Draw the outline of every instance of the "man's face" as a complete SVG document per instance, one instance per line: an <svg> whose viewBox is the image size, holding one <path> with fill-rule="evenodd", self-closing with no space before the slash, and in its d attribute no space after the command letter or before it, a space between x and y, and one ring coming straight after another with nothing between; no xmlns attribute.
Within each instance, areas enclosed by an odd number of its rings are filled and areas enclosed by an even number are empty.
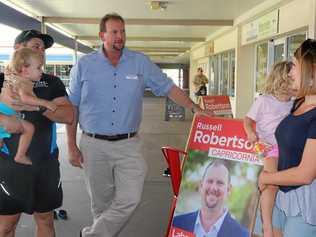
<svg viewBox="0 0 316 237"><path fill-rule="evenodd" d="M125 27L124 23L118 20L108 20L106 23L106 32L100 32L99 34L102 41L103 41L104 47L106 51L110 51L121 52L125 45L126 37L125 31Z"/></svg>
<svg viewBox="0 0 316 237"><path fill-rule="evenodd" d="M28 41L20 44L15 45L15 49L18 49L24 47L29 48L37 52L38 52L44 56L45 52L45 47L44 43L41 39L37 38L33 38Z"/></svg>
<svg viewBox="0 0 316 237"><path fill-rule="evenodd" d="M205 176L200 185L200 191L202 204L202 208L208 209L212 211L219 210L219 211L223 209L225 201L226 200L231 189L231 186L228 179L229 175L227 168L222 165L217 166L211 166L209 167Z"/></svg>

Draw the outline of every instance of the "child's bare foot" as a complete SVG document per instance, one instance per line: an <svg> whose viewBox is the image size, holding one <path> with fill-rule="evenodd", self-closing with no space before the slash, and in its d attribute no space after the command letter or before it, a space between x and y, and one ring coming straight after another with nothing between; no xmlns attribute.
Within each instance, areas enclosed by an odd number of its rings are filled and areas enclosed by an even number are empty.
<svg viewBox="0 0 316 237"><path fill-rule="evenodd" d="M15 162L22 164L28 165L32 165L32 162L28 157L24 156L17 156L14 158Z"/></svg>

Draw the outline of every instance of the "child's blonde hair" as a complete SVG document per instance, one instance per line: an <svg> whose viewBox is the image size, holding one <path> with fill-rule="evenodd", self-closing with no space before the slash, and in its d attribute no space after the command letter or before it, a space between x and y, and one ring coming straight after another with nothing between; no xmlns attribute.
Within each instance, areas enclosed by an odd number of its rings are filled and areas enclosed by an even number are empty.
<svg viewBox="0 0 316 237"><path fill-rule="evenodd" d="M293 65L293 63L288 61L283 61L277 63L273 65L273 67L271 71L267 77L264 89L264 93L276 96L277 95L281 95L288 94L292 84L293 79L289 76L290 71Z"/></svg>
<svg viewBox="0 0 316 237"><path fill-rule="evenodd" d="M23 67L29 67L31 63L31 59L33 59L41 63L43 62L43 57L40 53L33 50L29 48L22 48L20 49L15 51L13 55L9 65L8 66L9 70L14 73L19 73L21 72Z"/></svg>

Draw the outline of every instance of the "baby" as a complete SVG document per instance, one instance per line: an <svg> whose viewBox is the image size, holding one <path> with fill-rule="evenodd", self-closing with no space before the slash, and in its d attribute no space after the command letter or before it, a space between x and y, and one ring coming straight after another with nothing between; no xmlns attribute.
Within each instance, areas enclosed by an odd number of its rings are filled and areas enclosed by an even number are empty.
<svg viewBox="0 0 316 237"><path fill-rule="evenodd" d="M43 56L29 48L23 48L14 52L11 63L5 68L5 78L2 90L0 96L0 113L9 116L14 116L18 117L19 115L18 111L34 111L38 110L42 107L54 112L57 108L57 107L54 103L47 100L37 98L33 91L33 82L41 80L43 61ZM34 132L34 126L28 121L20 119L20 121L23 131L21 134L17 152L14 158L15 162L28 165L32 164L31 160L26 155L29 146ZM8 138L12 135L6 131L3 127L0 127L0 136L1 142L0 146L2 146L2 138ZM23 106L18 106L13 103L15 100ZM11 98L14 94L16 98Z"/></svg>

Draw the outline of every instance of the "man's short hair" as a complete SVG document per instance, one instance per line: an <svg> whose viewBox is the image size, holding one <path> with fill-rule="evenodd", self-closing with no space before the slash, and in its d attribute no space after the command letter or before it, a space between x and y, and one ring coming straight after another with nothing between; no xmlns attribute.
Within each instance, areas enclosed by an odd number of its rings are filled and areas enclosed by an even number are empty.
<svg viewBox="0 0 316 237"><path fill-rule="evenodd" d="M213 167L217 167L222 166L226 168L228 172L228 183L230 184L231 181L230 170L228 167L227 163L222 160L216 159L215 159L209 163L206 167L203 174L201 181L203 181L206 175L208 170Z"/></svg>
<svg viewBox="0 0 316 237"><path fill-rule="evenodd" d="M34 38L38 38L42 40L44 44L45 48L45 49L49 48L54 44L54 40L51 36L47 34L43 34L39 31L32 29L30 30L26 30L21 32L15 39L14 45L18 44L25 43Z"/></svg>
<svg viewBox="0 0 316 237"><path fill-rule="evenodd" d="M100 32L106 32L106 22L110 20L114 20L123 22L124 23L125 23L124 19L119 14L115 13L109 13L102 17L102 18L100 22L99 28Z"/></svg>

